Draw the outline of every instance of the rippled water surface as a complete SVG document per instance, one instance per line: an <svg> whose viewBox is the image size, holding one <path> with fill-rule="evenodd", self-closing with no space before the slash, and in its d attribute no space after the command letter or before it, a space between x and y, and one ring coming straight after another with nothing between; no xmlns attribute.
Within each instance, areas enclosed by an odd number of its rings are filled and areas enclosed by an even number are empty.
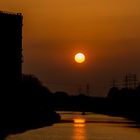
<svg viewBox="0 0 140 140"><path fill-rule="evenodd" d="M94 114L90 113L85 113L87 114L82 116L80 112L60 112L62 117L62 121L59 123L52 126L42 128L34 130L28 131L24 133L8 136L6 140L140 140L140 128L136 127L136 126L133 122L121 117L112 117L105 115Z"/></svg>

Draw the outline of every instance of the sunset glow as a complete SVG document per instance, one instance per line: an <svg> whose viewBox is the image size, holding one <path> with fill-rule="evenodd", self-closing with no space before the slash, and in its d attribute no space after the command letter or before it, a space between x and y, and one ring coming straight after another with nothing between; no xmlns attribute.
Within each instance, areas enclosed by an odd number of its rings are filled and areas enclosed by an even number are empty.
<svg viewBox="0 0 140 140"><path fill-rule="evenodd" d="M85 60L85 55L82 53L77 53L75 56L75 61L78 63L83 63Z"/></svg>
<svg viewBox="0 0 140 140"><path fill-rule="evenodd" d="M90 0L72 0L74 1L60 0L47 1L41 0L30 1L20 0L1 0L0 5L2 11L18 12L23 14L23 52L24 60L22 69L24 73L32 73L39 77L42 82L55 92L56 91L66 91L71 94L75 94L75 83L81 84L86 82L90 82L95 85L90 90L94 90L94 96L107 96L108 88L105 81L108 81L113 78L120 81L123 73L129 72L136 73L139 78L140 76L140 67L139 63L140 55L139 56L140 48L140 27L139 29L140 21L140 0L135 0L131 1L125 0L112 0L107 1L103 0L96 1ZM78 53L84 53L85 57L85 60L81 62L81 58L75 61L75 55Z"/></svg>

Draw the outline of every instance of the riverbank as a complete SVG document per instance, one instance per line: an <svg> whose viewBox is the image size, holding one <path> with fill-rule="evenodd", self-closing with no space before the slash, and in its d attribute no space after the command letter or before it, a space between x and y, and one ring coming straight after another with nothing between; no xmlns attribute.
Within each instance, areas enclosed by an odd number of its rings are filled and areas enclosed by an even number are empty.
<svg viewBox="0 0 140 140"><path fill-rule="evenodd" d="M17 121L10 120L6 122L4 121L2 122L0 128L1 126L0 131L0 140L2 140L7 136L12 134L16 134L25 132L26 131L40 128L50 126L54 124L59 122L61 120L61 116L57 113L54 111L50 113L45 114L47 115L45 116L43 116L37 119L27 118L29 119L23 119L23 117L21 121L21 118L18 118Z"/></svg>

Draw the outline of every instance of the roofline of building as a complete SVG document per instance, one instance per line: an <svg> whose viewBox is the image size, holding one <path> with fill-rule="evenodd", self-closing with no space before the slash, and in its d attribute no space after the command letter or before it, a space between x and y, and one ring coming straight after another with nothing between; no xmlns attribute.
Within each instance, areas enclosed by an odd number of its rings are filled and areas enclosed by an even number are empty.
<svg viewBox="0 0 140 140"><path fill-rule="evenodd" d="M13 15L17 15L22 16L22 13L16 13L12 12L2 11L0 9L0 14L4 14Z"/></svg>

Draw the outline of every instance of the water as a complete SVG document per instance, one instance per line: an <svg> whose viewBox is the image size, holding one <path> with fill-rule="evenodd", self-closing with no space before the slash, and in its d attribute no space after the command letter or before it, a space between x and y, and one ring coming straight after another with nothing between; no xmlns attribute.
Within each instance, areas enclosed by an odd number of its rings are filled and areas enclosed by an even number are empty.
<svg viewBox="0 0 140 140"><path fill-rule="evenodd" d="M86 115L81 115L80 111L75 113L71 112L60 112L62 117L62 122L54 125L52 126L42 128L34 130L28 131L24 133L13 135L7 137L6 140L140 140L140 128L136 127L136 126L133 122L121 117L112 117L105 115L94 114L90 113L86 113Z"/></svg>

